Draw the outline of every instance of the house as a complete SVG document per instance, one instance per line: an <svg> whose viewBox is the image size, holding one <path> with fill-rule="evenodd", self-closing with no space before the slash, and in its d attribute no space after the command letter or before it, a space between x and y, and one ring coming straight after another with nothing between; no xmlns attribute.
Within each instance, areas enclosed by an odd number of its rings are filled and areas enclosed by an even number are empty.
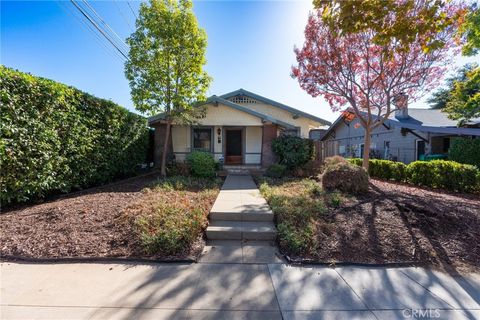
<svg viewBox="0 0 480 320"><path fill-rule="evenodd" d="M396 111L380 126L373 130L371 141L371 156L375 158L389 159L409 163L420 159L429 154L447 154L452 137L465 137L480 138L480 118L473 119L463 127L457 127L457 122L448 118L445 113L437 109L408 108L408 104L406 107ZM326 132L321 140L327 145L326 149L330 150L330 155L336 154L348 157L363 157L364 143L364 129L351 111L348 116L341 115Z"/></svg>
<svg viewBox="0 0 480 320"><path fill-rule="evenodd" d="M203 105L207 113L194 125L173 124L171 130L171 153L173 161L182 162L191 151L198 150L210 152L217 162L221 160L230 165L249 165L265 167L273 163L275 159L271 149L271 141L282 133L296 135L307 138L311 129L327 129L330 123L325 120L243 89L241 89L219 96L211 96ZM166 124L163 115L159 114L148 119L149 125L155 129L155 159L159 159L163 150Z"/></svg>

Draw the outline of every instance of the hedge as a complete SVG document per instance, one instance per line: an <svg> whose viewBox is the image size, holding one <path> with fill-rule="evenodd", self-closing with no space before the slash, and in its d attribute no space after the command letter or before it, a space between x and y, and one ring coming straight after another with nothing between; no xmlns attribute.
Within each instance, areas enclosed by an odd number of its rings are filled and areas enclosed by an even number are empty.
<svg viewBox="0 0 480 320"><path fill-rule="evenodd" d="M146 119L130 112L108 100L100 99L76 89L54 81L26 74L0 65L0 102L1 138L0 147L1 173L1 191L0 202L4 204L25 202L44 197L50 194L69 191L107 183L114 179L128 176L134 173L138 164L146 160L148 145L148 129Z"/></svg>
<svg viewBox="0 0 480 320"><path fill-rule="evenodd" d="M450 160L455 161L461 163L474 165L480 169L480 139L454 138L451 143L448 156Z"/></svg>
<svg viewBox="0 0 480 320"><path fill-rule="evenodd" d="M410 183L416 185L425 186L435 188L441 188L456 191L466 192L479 191L480 187L480 171L474 166L451 161L440 160L426 161L416 161L406 165L400 162L396 162L387 160L369 159L369 175L376 178L388 180L392 180ZM358 158L347 159L355 165L361 166L363 160Z"/></svg>

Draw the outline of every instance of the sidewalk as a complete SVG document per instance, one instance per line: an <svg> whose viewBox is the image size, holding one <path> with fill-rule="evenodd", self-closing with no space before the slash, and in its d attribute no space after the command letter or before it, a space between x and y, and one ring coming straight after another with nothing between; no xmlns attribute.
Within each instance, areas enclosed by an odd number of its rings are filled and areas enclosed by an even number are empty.
<svg viewBox="0 0 480 320"><path fill-rule="evenodd" d="M430 318L445 319L480 319L480 275L473 275L462 278L454 278L442 273L416 268L377 268L345 267L339 268L290 266L285 264L221 264L209 263L187 264L111 264L107 263L75 264L31 264L1 263L0 268L1 276L0 319L283 319L419 319L419 312L429 312Z"/></svg>

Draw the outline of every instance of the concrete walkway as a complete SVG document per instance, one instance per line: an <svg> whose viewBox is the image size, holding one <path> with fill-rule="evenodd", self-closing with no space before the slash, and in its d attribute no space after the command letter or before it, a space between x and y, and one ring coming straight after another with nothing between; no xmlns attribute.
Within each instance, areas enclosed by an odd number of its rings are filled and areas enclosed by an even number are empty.
<svg viewBox="0 0 480 320"><path fill-rule="evenodd" d="M371 268L349 267L338 268L316 267L296 267L283 264L215 264L209 263L183 264L29 264L1 263L0 268L1 276L0 319L337 319L480 319L480 276L476 275L454 278L442 273L416 268Z"/></svg>
<svg viewBox="0 0 480 320"><path fill-rule="evenodd" d="M273 220L274 216L266 201L261 195L255 183L250 175L228 175L216 200L212 208L209 216L210 222L206 232L207 238L211 240L274 240L277 233Z"/></svg>

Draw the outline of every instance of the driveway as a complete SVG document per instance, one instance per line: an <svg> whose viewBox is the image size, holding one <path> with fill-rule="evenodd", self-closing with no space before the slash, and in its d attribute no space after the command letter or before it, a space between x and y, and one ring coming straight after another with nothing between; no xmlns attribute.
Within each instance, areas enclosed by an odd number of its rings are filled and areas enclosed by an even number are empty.
<svg viewBox="0 0 480 320"><path fill-rule="evenodd" d="M34 264L2 263L0 267L1 275L1 319L267 319L459 319L480 319L480 275L472 275L459 278L419 268L309 267L292 266L282 263L265 264L207 263L187 264L89 263L55 264Z"/></svg>

